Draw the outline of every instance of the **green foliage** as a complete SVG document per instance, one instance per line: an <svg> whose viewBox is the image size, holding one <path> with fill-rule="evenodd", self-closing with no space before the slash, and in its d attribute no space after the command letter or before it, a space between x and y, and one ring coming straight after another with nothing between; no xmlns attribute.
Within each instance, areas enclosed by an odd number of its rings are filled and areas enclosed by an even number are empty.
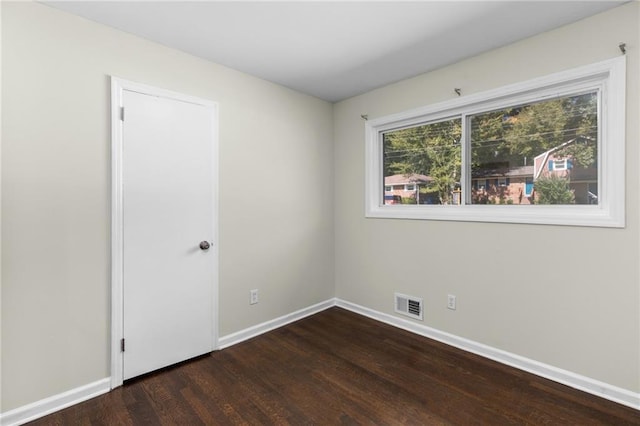
<svg viewBox="0 0 640 426"><path fill-rule="evenodd" d="M574 166L588 167L594 164L596 159L596 145L595 141L585 140L570 145L558 152L560 156L569 156L573 158L574 162Z"/></svg>
<svg viewBox="0 0 640 426"><path fill-rule="evenodd" d="M415 205L417 202L415 198L409 197L402 197L401 200L401 204L408 205Z"/></svg>
<svg viewBox="0 0 640 426"><path fill-rule="evenodd" d="M510 154L514 154L527 157L532 159L539 154L564 142L564 129L568 119L564 113L562 100L551 101L530 105L521 109L518 114L514 118L512 127L505 134L505 140L509 147Z"/></svg>
<svg viewBox="0 0 640 426"><path fill-rule="evenodd" d="M461 148L460 144L461 130L461 119L440 122L389 132L384 135L384 168L385 176L400 174L408 175L413 174L427 175L433 179L428 191L437 193L440 203L445 204L450 202L451 192L459 181L461 173Z"/></svg>
<svg viewBox="0 0 640 426"><path fill-rule="evenodd" d="M579 138L575 143L570 145L560 151L558 154L573 157L575 167L590 167L596 162L597 154L597 98L594 93L580 96L565 99L563 104L564 112L567 117L567 123L565 126L565 139Z"/></svg>
<svg viewBox="0 0 640 426"><path fill-rule="evenodd" d="M569 181L567 178L561 177L551 174L551 175L539 178L535 183L535 190L537 197L536 203L540 204L575 204L575 196L569 185Z"/></svg>
<svg viewBox="0 0 640 426"><path fill-rule="evenodd" d="M472 148L472 170L483 170L489 168L506 168L533 164L533 159L548 150L576 138L590 143L576 144L567 148L566 154L580 157L576 164L586 167L592 165L596 159L597 119L597 98L595 93L541 102L472 116L471 140Z"/></svg>

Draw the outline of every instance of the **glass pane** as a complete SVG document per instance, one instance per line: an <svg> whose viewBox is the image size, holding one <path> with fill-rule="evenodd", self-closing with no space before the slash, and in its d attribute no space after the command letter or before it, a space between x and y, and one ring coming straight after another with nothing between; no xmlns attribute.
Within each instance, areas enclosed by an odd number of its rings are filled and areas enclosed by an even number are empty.
<svg viewBox="0 0 640 426"><path fill-rule="evenodd" d="M460 181L461 177L461 118L445 121L387 132L383 136L383 151L384 183L385 189L389 186L393 187L391 191L384 191L384 204L459 204L462 198Z"/></svg>
<svg viewBox="0 0 640 426"><path fill-rule="evenodd" d="M598 204L597 138L598 134L597 103L597 92L509 108L471 116L471 196L472 204Z"/></svg>

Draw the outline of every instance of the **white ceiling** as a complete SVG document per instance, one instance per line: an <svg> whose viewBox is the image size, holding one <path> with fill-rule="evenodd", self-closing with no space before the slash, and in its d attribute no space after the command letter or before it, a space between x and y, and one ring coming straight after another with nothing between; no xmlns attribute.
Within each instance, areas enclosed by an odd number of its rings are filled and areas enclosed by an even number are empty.
<svg viewBox="0 0 640 426"><path fill-rule="evenodd" d="M279 2L209 1L187 2L145 1L47 1L46 4L104 24L329 101L335 102L393 82L423 73L500 46L570 23L624 3L620 1L485 1L370 2Z"/></svg>

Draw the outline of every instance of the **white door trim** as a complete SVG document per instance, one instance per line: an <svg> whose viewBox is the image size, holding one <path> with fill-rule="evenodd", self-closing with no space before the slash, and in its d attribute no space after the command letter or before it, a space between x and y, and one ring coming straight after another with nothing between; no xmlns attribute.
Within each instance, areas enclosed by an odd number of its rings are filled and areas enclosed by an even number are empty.
<svg viewBox="0 0 640 426"><path fill-rule="evenodd" d="M123 159L122 155L123 133L123 122L121 118L123 102L123 92L127 90L149 95L187 102L212 108L215 116L213 133L212 148L213 156L212 160L213 202L213 221L212 260L214 264L214 276L212 284L214 333L213 340L213 348L218 349L218 268L219 262L218 199L218 106L215 102L125 80L112 76L111 81L111 182L112 189L111 200L111 357L111 389L121 386L123 382L123 354L120 349L120 342L123 337L123 210L122 171Z"/></svg>

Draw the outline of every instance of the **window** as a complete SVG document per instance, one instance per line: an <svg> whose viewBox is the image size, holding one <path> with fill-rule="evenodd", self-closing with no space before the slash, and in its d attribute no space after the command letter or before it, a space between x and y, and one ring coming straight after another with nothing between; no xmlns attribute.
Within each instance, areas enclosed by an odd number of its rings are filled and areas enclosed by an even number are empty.
<svg viewBox="0 0 640 426"><path fill-rule="evenodd" d="M383 189L387 192L393 191L392 190L392 186L385 186L385 189Z"/></svg>
<svg viewBox="0 0 640 426"><path fill-rule="evenodd" d="M369 120L366 124L366 217L529 223L624 227L625 57L607 61L483 93L454 99L450 101L391 116ZM382 181L412 177L419 185L405 184L404 189L415 191L415 202L385 206Z"/></svg>
<svg viewBox="0 0 640 426"><path fill-rule="evenodd" d="M404 188L405 191L415 191L415 185L413 184L406 184Z"/></svg>
<svg viewBox="0 0 640 426"><path fill-rule="evenodd" d="M571 160L567 159L562 159L564 160L550 160L549 163L549 170L552 171L560 171L567 170L571 168ZM594 162L591 158L590 160L590 164L593 164Z"/></svg>

